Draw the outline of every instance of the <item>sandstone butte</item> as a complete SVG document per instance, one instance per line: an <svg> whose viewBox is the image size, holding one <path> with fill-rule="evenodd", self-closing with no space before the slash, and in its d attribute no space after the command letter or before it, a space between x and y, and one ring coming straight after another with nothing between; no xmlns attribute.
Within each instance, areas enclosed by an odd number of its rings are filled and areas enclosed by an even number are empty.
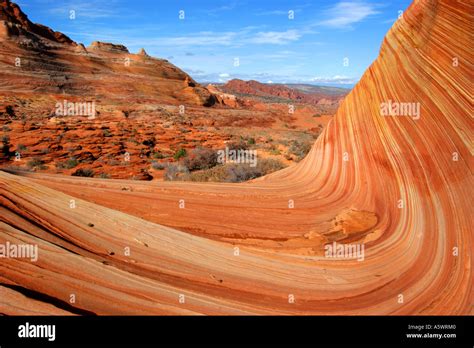
<svg viewBox="0 0 474 348"><path fill-rule="evenodd" d="M29 173L15 174L0 172L1 208L0 243L33 243L39 246L39 261L11 258L0 261L0 312L7 314L217 314L275 314L279 315L336 314L444 315L473 314L473 267L472 198L474 194L472 175L472 51L472 3L468 1L427 1L415 0L384 38L379 56L340 106L335 117L315 143L307 157L296 166L244 184L223 184L172 182L151 183L120 180L104 180ZM325 259L323 245L335 241L341 243L365 243L365 261ZM421 117L381 117L379 106L388 100L421 103ZM76 303L69 304L70 294L76 294ZM71 199L75 200L76 208L70 209ZM295 208L288 208L290 199Z"/></svg>

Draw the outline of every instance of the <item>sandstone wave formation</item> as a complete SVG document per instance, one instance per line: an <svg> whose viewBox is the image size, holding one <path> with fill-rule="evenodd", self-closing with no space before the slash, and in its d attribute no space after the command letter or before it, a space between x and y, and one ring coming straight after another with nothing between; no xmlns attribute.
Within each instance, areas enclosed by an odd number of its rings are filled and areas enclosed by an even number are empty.
<svg viewBox="0 0 474 348"><path fill-rule="evenodd" d="M468 1L417 1L410 6L387 34L377 58L351 93L344 99L335 117L304 160L297 165L245 184L151 183L122 180L105 180L42 174L0 172L0 242L38 244L39 256L36 262L18 258L0 259L0 312L7 314L91 314L225 315L268 314L274 315L435 314L443 315L473 314L473 267L472 198L474 194L472 174L472 51L472 4ZM324 245L335 243L364 245L364 260L325 258ZM420 117L380 115L381 105L389 101L396 103L420 103Z"/></svg>

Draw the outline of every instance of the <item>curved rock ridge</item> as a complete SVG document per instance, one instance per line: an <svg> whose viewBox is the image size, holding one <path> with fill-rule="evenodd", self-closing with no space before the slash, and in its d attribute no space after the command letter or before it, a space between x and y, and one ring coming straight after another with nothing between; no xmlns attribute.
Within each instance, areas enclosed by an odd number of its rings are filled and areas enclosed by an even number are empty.
<svg viewBox="0 0 474 348"><path fill-rule="evenodd" d="M229 184L170 182L154 183L69 177L41 174L0 172L0 242L38 244L38 261L8 257L0 262L0 283L6 286L7 300L0 296L0 313L27 314L88 311L98 314L288 314L345 314L438 315L473 314L473 266L472 199L474 195L472 128L472 43L469 39L472 7L468 1L417 1L411 5L388 33L382 45L379 56L341 105L336 115L305 159L297 165L245 184ZM21 288L40 293L61 302L76 294L75 311L46 300L38 304L21 295ZM328 246L343 247L343 254L329 253ZM356 255L346 252L352 246L360 248ZM18 301L18 306L10 307L8 299Z"/></svg>

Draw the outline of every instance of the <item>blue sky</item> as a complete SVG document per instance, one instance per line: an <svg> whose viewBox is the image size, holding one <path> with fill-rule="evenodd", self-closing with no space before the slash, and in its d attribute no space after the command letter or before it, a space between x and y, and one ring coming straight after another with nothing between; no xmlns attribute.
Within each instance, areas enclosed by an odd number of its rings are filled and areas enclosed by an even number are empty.
<svg viewBox="0 0 474 348"><path fill-rule="evenodd" d="M88 45L94 40L125 44L131 52L136 52L142 47L153 56L167 59L187 72L199 82L224 82L231 78L254 79L263 82L286 83L308 83L324 85L353 85L377 56L383 37L398 17L399 12L408 8L410 0L381 1L265 0L86 0L18 0L17 2L33 22L41 23L66 34L76 41ZM71 20L71 11L75 11L75 18ZM180 11L184 11L184 19L180 19ZM291 10L295 18L289 18Z"/></svg>

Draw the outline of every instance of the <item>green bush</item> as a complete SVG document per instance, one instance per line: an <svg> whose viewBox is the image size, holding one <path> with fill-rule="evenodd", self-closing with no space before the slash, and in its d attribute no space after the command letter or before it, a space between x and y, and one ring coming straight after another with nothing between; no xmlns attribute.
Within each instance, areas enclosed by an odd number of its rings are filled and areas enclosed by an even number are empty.
<svg viewBox="0 0 474 348"><path fill-rule="evenodd" d="M41 159L37 158L33 158L27 162L27 167L31 169L35 168L40 169L45 169L44 163Z"/></svg>
<svg viewBox="0 0 474 348"><path fill-rule="evenodd" d="M185 149L182 148L177 151L176 152L173 157L174 157L175 160L179 160L180 158L185 157L187 153Z"/></svg>
<svg viewBox="0 0 474 348"><path fill-rule="evenodd" d="M65 165L65 166L67 169L71 169L75 167L79 164L78 160L74 157L69 158L66 162Z"/></svg>
<svg viewBox="0 0 474 348"><path fill-rule="evenodd" d="M242 164L230 163L222 165L218 165L210 169L194 172L187 175L183 175L177 179L182 180L204 182L241 182L257 178L271 173L284 168L285 166L279 160L273 159L260 159L255 167L252 167L248 164Z"/></svg>
<svg viewBox="0 0 474 348"><path fill-rule="evenodd" d="M310 150L312 145L310 142L300 142L296 140L293 140L288 150L290 154L294 154L297 158L298 161L303 159Z"/></svg>
<svg viewBox="0 0 474 348"><path fill-rule="evenodd" d="M162 170L166 168L167 166L167 164L158 162L156 161L152 161L151 164L152 168L156 170Z"/></svg>
<svg viewBox="0 0 474 348"><path fill-rule="evenodd" d="M217 153L215 150L208 148L198 148L191 150L182 163L191 171L206 169L212 168L218 164L217 159Z"/></svg>
<svg viewBox="0 0 474 348"><path fill-rule="evenodd" d="M81 169L76 170L75 172L70 175L74 176L87 177L92 177L94 176L94 172L90 169L81 168Z"/></svg>
<svg viewBox="0 0 474 348"><path fill-rule="evenodd" d="M155 151L154 153L153 151L152 157L156 159L163 159L164 157L164 156L161 152L157 151Z"/></svg>
<svg viewBox="0 0 474 348"><path fill-rule="evenodd" d="M164 180L167 181L171 181L180 180L184 177L182 176L186 176L189 174L189 170L184 166L179 164L168 164L166 167L164 174Z"/></svg>

